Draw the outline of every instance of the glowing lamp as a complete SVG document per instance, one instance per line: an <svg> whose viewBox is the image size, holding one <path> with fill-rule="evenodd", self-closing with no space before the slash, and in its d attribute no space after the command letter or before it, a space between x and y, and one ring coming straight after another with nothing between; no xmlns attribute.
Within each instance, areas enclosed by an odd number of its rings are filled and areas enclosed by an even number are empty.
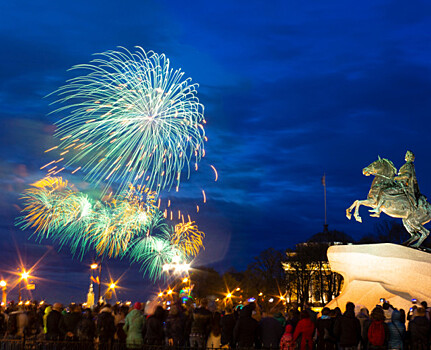
<svg viewBox="0 0 431 350"><path fill-rule="evenodd" d="M4 286L5 288L7 284L6 281L2 280L0 282L0 287L4 288Z"/></svg>

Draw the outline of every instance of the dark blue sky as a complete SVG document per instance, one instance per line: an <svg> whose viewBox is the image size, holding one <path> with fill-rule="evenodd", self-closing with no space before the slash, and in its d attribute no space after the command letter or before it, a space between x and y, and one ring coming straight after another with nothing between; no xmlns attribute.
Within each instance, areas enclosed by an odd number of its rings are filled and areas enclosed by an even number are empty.
<svg viewBox="0 0 431 350"><path fill-rule="evenodd" d="M17 266L17 248L30 265L47 250L47 246L37 244L14 227L14 218L18 215L19 195L27 185L43 176L39 167L46 163L42 152L54 143L50 99L43 98L74 75L66 71L73 65L88 62L92 54L123 46L131 50L136 45L168 55L173 67L182 69L200 85L199 96L205 108L209 141L202 175L194 175L180 192L178 204L186 207L200 196L201 188L205 188L208 200L196 220L206 234L206 249L198 258L196 264L211 264L220 270L233 266L241 270L262 250L269 247L283 249L305 240L322 229L324 217L321 177L325 171L327 178L329 228L346 232L356 239L373 231L378 220L367 218L366 209L362 211L364 223L349 222L345 217L345 209L356 199L365 199L372 179L362 176L361 169L380 156L391 159L398 169L403 163L406 148L416 153L416 170L422 193L431 196L430 114L431 68L431 4L424 1L253 1L121 1L77 1L70 2L38 1L10 1L0 3L0 129L1 215L0 228L2 255L0 270L9 270ZM38 272L50 282L38 282L35 295L61 299L81 298L88 287L86 269L91 257L81 262L71 259L66 251L57 253L52 249ZM138 274L133 265L123 281L132 288L139 288L143 295L153 287ZM109 262L115 278L129 266L127 262ZM214 184L209 164L215 164L219 173L219 181ZM136 297L135 291L121 291L120 298Z"/></svg>

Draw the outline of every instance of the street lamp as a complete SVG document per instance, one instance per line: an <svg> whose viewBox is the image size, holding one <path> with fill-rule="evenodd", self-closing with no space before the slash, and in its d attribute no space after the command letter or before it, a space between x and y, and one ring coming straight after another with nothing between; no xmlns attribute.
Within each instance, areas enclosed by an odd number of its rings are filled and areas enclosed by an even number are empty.
<svg viewBox="0 0 431 350"><path fill-rule="evenodd" d="M21 281L24 279L26 282L27 284L27 280L29 277L29 273L24 270L22 271L24 272L20 273L19 286L19 302L23 301L21 299Z"/></svg>

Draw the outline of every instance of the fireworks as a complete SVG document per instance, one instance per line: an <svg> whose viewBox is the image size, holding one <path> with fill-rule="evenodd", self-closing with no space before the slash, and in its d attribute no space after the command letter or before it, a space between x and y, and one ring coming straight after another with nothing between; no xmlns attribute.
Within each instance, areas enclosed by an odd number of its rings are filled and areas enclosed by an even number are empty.
<svg viewBox="0 0 431 350"><path fill-rule="evenodd" d="M203 233L198 230L194 222L181 223L175 226L174 234L169 233L173 231L166 222L162 212L155 205L156 195L152 192L143 193L131 186L125 194L106 197L103 201L90 198L87 194L76 191L74 187L60 177L49 177L32 184L31 188L24 192L23 198L25 205L23 212L23 216L18 219L18 224L22 229L31 228L39 240L47 238L59 243L60 247L68 246L72 253L81 257L92 248L100 255L111 257L120 257L129 256L132 261L141 263L141 269L153 279L160 278L164 265L172 263L174 259L197 255L202 245Z"/></svg>
<svg viewBox="0 0 431 350"><path fill-rule="evenodd" d="M167 264L169 264L178 257L183 257L179 249L171 244L168 235L163 235L159 237L148 236L136 241L134 246L130 251L130 256L132 260L141 264L141 268L150 278L155 279L161 276L163 271L163 267Z"/></svg>
<svg viewBox="0 0 431 350"><path fill-rule="evenodd" d="M160 211L160 192L175 187L177 192L185 172L189 178L191 169L198 170L198 163L205 154L204 108L197 96L197 86L179 70L172 69L169 60L165 56L137 47L133 53L125 49L101 53L89 63L74 66L71 70L84 70L86 74L72 79L56 91L59 107L51 113L62 114L55 136L59 138L59 144L45 151L59 154L58 158L40 167L47 170L47 177L33 184L23 195L24 209L16 224L23 229L33 229L38 240L51 239L62 247L67 245L73 254L82 258L88 250L95 250L100 256L128 258L141 264L141 269L153 279L159 278L167 266L190 266L183 260L195 257L203 246L204 235L193 221L184 222L184 217L178 210L178 220L182 219L180 224L167 223L169 210ZM102 188L103 199L95 199L89 195L81 192L57 175L65 169L73 174L81 170L92 186ZM211 165L217 182L218 176L215 167ZM202 189L203 201L206 202L206 194ZM175 219L170 209L170 222Z"/></svg>
<svg viewBox="0 0 431 350"><path fill-rule="evenodd" d="M190 221L185 223L180 223L176 225L174 233L171 238L171 243L177 247L185 256L196 256L203 247L203 239L205 236L204 232L199 231L197 226L194 221Z"/></svg>
<svg viewBox="0 0 431 350"><path fill-rule="evenodd" d="M23 210L24 216L19 219L18 223L23 229L34 228L39 239L50 238L59 242L61 246L68 244L73 254L77 253L81 256L90 248L95 249L98 254L113 257L121 256L127 251L129 242L135 237L143 233L149 233L154 226L154 221L159 221L161 216L154 204L154 196L151 192L147 197L145 202L136 194L133 188L127 194L110 197L104 202L90 199L86 194L74 191L68 183L57 177L44 179L34 184L32 188L25 192L23 198L26 205Z"/></svg>
<svg viewBox="0 0 431 350"><path fill-rule="evenodd" d="M170 189L174 184L177 189L180 184L181 173L185 167L190 176L190 162L194 163L194 169L204 154L204 109L197 97L197 84L191 84L191 78L183 79L184 73L171 68L169 60L165 56L137 47L134 53L125 50L104 52L88 64L75 65L72 70L80 69L88 71L87 75L71 79L68 84L58 90L59 102L66 104L53 112L69 115L58 123L58 131L55 135L60 138L59 152L61 158L70 156L65 166L78 170L82 168L87 178L95 184L103 184L106 190L114 182L118 187L119 194L130 184L143 185L157 193L164 189ZM56 166L48 169L48 175L56 174L63 169Z"/></svg>

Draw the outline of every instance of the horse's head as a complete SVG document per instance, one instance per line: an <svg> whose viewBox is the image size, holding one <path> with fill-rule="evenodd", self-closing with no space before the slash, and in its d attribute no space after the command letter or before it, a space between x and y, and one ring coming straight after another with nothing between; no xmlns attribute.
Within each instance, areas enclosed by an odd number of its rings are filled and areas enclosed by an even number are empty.
<svg viewBox="0 0 431 350"><path fill-rule="evenodd" d="M363 169L363 175L367 176L374 175L383 175L390 178L394 177L397 171L393 164L390 160L378 157L378 160L375 161Z"/></svg>

